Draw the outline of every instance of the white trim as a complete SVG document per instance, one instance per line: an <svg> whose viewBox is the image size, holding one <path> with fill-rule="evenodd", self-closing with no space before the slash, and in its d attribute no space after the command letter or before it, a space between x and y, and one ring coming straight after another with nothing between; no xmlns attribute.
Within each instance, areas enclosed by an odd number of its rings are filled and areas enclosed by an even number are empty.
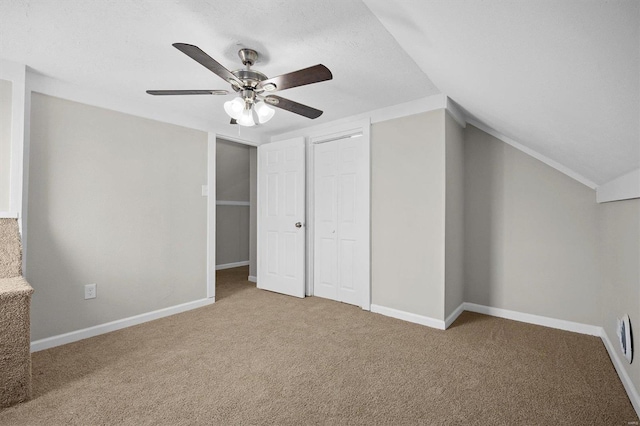
<svg viewBox="0 0 640 426"><path fill-rule="evenodd" d="M305 296L313 296L314 278L314 199L315 183L313 177L315 172L314 161L314 152L313 145L310 138L305 138L306 179L305 208L306 237L306 250L305 254L306 260Z"/></svg>
<svg viewBox="0 0 640 426"><path fill-rule="evenodd" d="M553 160L533 150L481 123L473 119L468 118L452 100L442 93L404 103L366 112L345 118L276 135L271 136L270 141L273 142L297 136L306 135L312 132L321 132L326 129L361 119L369 118L371 124L425 112L443 109L447 110L455 120L463 127L470 124L478 128L517 149L542 162L592 189L596 189L598 185L589 179Z"/></svg>
<svg viewBox="0 0 640 426"><path fill-rule="evenodd" d="M250 264L249 260L245 261L234 262L225 264L216 265L215 268L217 270L221 270L234 268L238 267L247 266Z"/></svg>
<svg viewBox="0 0 640 426"><path fill-rule="evenodd" d="M23 174L25 117L24 113L25 109L26 81L26 66L20 66L19 71L12 83L12 108L11 141L11 179L10 210L18 213L19 221L21 226L23 195Z"/></svg>
<svg viewBox="0 0 640 426"><path fill-rule="evenodd" d="M443 330L449 327L463 311L474 312L496 317L573 332L600 337L611 359L617 373L637 414L640 418L640 395L625 367L625 363L615 349L603 327L596 326L524 313L472 303L464 302L451 314L447 318L444 322L439 320L378 305L371 304L371 312Z"/></svg>
<svg viewBox="0 0 640 426"><path fill-rule="evenodd" d="M25 106L26 84L26 65L0 59L0 79L6 80L11 82L11 113L10 146L9 187L9 213L16 214L19 221L19 227L22 232L23 182L24 139L25 127Z"/></svg>
<svg viewBox="0 0 640 426"><path fill-rule="evenodd" d="M598 203L624 200L629 199L640 198L640 169L637 169L619 177L596 188L596 199Z"/></svg>
<svg viewBox="0 0 640 426"><path fill-rule="evenodd" d="M601 327L580 323L525 313L466 302L464 304L464 310L507 319L568 331L595 336L601 336Z"/></svg>
<svg viewBox="0 0 640 426"><path fill-rule="evenodd" d="M5 218L16 219L18 218L18 214L15 212L0 212L0 218Z"/></svg>
<svg viewBox="0 0 640 426"><path fill-rule="evenodd" d="M445 323L444 321L416 314L390 308L374 304L370 304L370 310L371 312L406 321L435 328L441 330L445 330Z"/></svg>
<svg viewBox="0 0 640 426"><path fill-rule="evenodd" d="M214 303L215 299L211 298L205 298L157 310L134 316L110 322L67 333L38 340L31 342L31 352L35 352L66 344L107 333L169 316L206 306Z"/></svg>
<svg viewBox="0 0 640 426"><path fill-rule="evenodd" d="M255 270L256 276L261 275L262 265L262 259L261 246L262 244L260 236L261 226L261 216L262 206L260 200L261 193L260 188L260 176L261 170L260 151L261 151L259 146L256 150L256 272Z"/></svg>
<svg viewBox="0 0 640 426"><path fill-rule="evenodd" d="M22 236L22 268L23 274L26 274L29 256L28 243L28 212L30 158L31 116L31 106L32 102L30 74L29 71L26 71L25 78L25 94L24 117L24 144L23 169L22 208L21 212L22 218L21 238Z"/></svg>
<svg viewBox="0 0 640 426"><path fill-rule="evenodd" d="M216 200L216 205L219 206L250 206L250 202L248 201L232 201L220 200Z"/></svg>
<svg viewBox="0 0 640 426"><path fill-rule="evenodd" d="M463 301L445 320L445 329L448 329L455 321L464 310L465 304Z"/></svg>
<svg viewBox="0 0 640 426"><path fill-rule="evenodd" d="M257 279L256 276L250 276L252 275L248 276L248 281L252 282L257 283Z"/></svg>
<svg viewBox="0 0 640 426"><path fill-rule="evenodd" d="M230 136L222 134L218 134L218 139L243 145L257 147L263 143L262 139L256 141L254 137L254 139L249 138L245 140L238 136ZM236 126L239 130L244 130L249 129L246 127ZM260 134L259 136L261 138L263 137Z"/></svg>
<svg viewBox="0 0 640 426"><path fill-rule="evenodd" d="M368 117L372 124L407 116L446 108L446 96L443 94L439 94L400 104L376 110L370 112L360 119Z"/></svg>
<svg viewBox="0 0 640 426"><path fill-rule="evenodd" d="M218 136L228 140L235 141L239 139L237 135L228 135L223 132L236 131L238 129L218 128L213 126L209 117L197 117L174 110L171 106L160 99L150 97L146 98L137 97L128 98L107 92L84 87L64 82L56 79L28 71L27 75L32 91L69 100L163 122L186 127L207 132L217 132ZM265 138L256 130L242 127L242 143L259 145ZM220 114L224 114L221 109Z"/></svg>
<svg viewBox="0 0 640 426"><path fill-rule="evenodd" d="M462 128L466 128L466 124L467 124L466 120L465 115L459 108L455 102L448 97L446 97L446 109L454 119Z"/></svg>
<svg viewBox="0 0 640 426"><path fill-rule="evenodd" d="M215 298L216 242L216 158L217 142L216 144L217 134L208 132L207 149L207 188L208 193L207 202L207 298Z"/></svg>
<svg viewBox="0 0 640 426"><path fill-rule="evenodd" d="M371 178L372 174L371 167L371 124L370 120L363 120L363 125L362 130L364 140L367 146L365 150L367 170L366 171L367 177L365 181L365 186L363 190L366 195L365 202L367 206L367 213L368 213L364 219L365 223L364 227L367 229L365 246L367 247L366 262L367 260L367 267L366 271L367 275L365 280L368 284L364 289L362 297L363 304L361 307L365 310L370 310L372 289L371 268L371 209Z"/></svg>
<svg viewBox="0 0 640 426"><path fill-rule="evenodd" d="M607 351L611 359L615 369L639 418L640 416L640 395L627 371L624 367L624 363L615 349L604 328L601 328L601 334L600 336Z"/></svg>
<svg viewBox="0 0 640 426"><path fill-rule="evenodd" d="M467 123L493 136L511 146L540 161L566 175L592 189L596 189L597 184L574 171L551 159L511 139L491 128L473 119L467 119Z"/></svg>
<svg viewBox="0 0 640 426"><path fill-rule="evenodd" d="M305 136L311 134L322 134L328 132L332 132L333 128L346 125L362 120L367 120L372 124L397 118L446 108L447 104L445 95L441 94L431 96L422 98L400 104L373 110L333 121L312 126L272 136L270 140L272 142L283 140L294 137Z"/></svg>

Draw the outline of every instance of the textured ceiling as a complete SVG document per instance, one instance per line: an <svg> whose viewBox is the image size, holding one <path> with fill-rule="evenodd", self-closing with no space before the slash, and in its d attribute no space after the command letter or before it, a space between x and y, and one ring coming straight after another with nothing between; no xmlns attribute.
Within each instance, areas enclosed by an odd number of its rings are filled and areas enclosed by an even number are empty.
<svg viewBox="0 0 640 426"><path fill-rule="evenodd" d="M640 166L640 1L569 0L555 1L451 0L408 1L364 0L369 7L442 92L459 104L471 118L555 161L597 184L603 184Z"/></svg>
<svg viewBox="0 0 640 426"><path fill-rule="evenodd" d="M274 119L260 129L267 136L439 93L427 77L361 1L287 1L135 0L73 0L55 1L1 0L0 5L0 58L25 64L35 71L53 78L143 102L166 105L167 109L210 120L212 128L222 127L232 131L221 105L233 96L151 97L143 92L147 89L230 89L229 85L206 69L171 46L175 41L197 45L229 69L243 68L236 51L241 47L255 48L262 56L254 68L271 77L320 63L329 67L335 78L330 81L280 92L281 96L323 110L325 115L313 121L279 109Z"/></svg>
<svg viewBox="0 0 640 426"><path fill-rule="evenodd" d="M208 122L212 128L235 133L221 107L228 97L199 96L153 98L143 92L147 89L229 88L223 81L171 46L175 41L196 44L229 69L241 68L236 52L241 46L257 49L263 57L254 67L271 77L322 62L332 70L334 80L284 91L280 95L325 111L325 115L314 121L278 109L274 120L258 129L265 137L444 92L474 119L599 185L640 166L640 1L569 0L555 1L455 0L404 1L370 0L297 1L121 0L1 0L0 5L0 58L28 65L34 72L94 90L186 115Z"/></svg>

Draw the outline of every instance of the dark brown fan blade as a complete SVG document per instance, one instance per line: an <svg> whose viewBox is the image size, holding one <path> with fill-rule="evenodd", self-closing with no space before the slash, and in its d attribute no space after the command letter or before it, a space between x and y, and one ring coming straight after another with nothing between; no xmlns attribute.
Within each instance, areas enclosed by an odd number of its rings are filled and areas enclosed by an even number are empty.
<svg viewBox="0 0 640 426"><path fill-rule="evenodd" d="M315 109L311 107L274 95L270 95L265 97L265 101L270 105L301 115L308 118L313 119L317 118L323 114L323 111Z"/></svg>
<svg viewBox="0 0 640 426"><path fill-rule="evenodd" d="M228 82L234 81L242 87L242 82L226 68L212 58L199 48L193 45L182 43L174 43L173 46L205 67L223 79Z"/></svg>
<svg viewBox="0 0 640 426"><path fill-rule="evenodd" d="M264 88L269 84L274 84L276 87L272 90L267 90L270 92L275 91L279 91L291 88L333 79L332 78L332 74L330 70L323 65L319 64L314 66L275 77L263 81L257 86L260 88Z"/></svg>
<svg viewBox="0 0 640 426"><path fill-rule="evenodd" d="M147 90L146 93L153 95L159 96L170 95L225 95L229 93L227 90Z"/></svg>
<svg viewBox="0 0 640 426"><path fill-rule="evenodd" d="M233 125L237 124L237 120L232 118L230 121L230 124Z"/></svg>

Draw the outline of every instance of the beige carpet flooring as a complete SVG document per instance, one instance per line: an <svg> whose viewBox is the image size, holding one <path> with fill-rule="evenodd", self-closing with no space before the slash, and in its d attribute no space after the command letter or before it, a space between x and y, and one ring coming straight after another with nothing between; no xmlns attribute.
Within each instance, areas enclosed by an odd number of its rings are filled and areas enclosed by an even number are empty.
<svg viewBox="0 0 640 426"><path fill-rule="evenodd" d="M638 420L599 338L566 332L465 312L448 331L440 331L371 313L352 306L318 298L298 299L258 290L246 280L246 267L219 273L218 300L214 305L97 337L33 354L34 399L0 411L0 425L116 425L352 424L567 425L624 425Z"/></svg>

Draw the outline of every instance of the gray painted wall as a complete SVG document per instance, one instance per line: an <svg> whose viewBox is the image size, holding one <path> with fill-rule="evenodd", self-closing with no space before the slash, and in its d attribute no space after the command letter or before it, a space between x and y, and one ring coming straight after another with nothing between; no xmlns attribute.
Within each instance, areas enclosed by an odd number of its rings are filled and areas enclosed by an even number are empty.
<svg viewBox="0 0 640 426"><path fill-rule="evenodd" d="M216 156L216 200L237 201L249 201L250 195L250 163L249 156L250 146L237 143L218 138L216 142L217 147Z"/></svg>
<svg viewBox="0 0 640 426"><path fill-rule="evenodd" d="M400 118L373 124L371 128L371 185L372 303L383 306L437 319L444 319L445 193L445 110L440 110Z"/></svg>
<svg viewBox="0 0 640 426"><path fill-rule="evenodd" d="M249 206L222 206L218 205L216 209L216 265L224 265L239 262L245 262L249 260L249 244L250 240L249 217Z"/></svg>
<svg viewBox="0 0 640 426"><path fill-rule="evenodd" d="M0 79L0 211L9 211L10 205L10 177L11 155L11 133L12 111L12 82Z"/></svg>
<svg viewBox="0 0 640 426"><path fill-rule="evenodd" d="M601 293L598 249L598 211L594 191L550 167L474 127L468 124L465 133L465 301L505 309L594 325L601 325L600 306Z"/></svg>
<svg viewBox="0 0 640 426"><path fill-rule="evenodd" d="M250 201L250 147L221 139L217 139L216 166L216 199L224 201ZM223 265L231 263L250 261L250 206L232 206L218 205L216 209L216 265Z"/></svg>
<svg viewBox="0 0 640 426"><path fill-rule="evenodd" d="M34 93L32 97L29 184L28 238L29 254L26 277L35 289L32 305L32 339L36 340L172 306L206 297L206 197L201 196L201 186L207 182L207 137L206 133ZM84 284L97 283L97 299L84 300Z"/></svg>
<svg viewBox="0 0 640 426"><path fill-rule="evenodd" d="M464 184L464 129L446 112L445 117L446 181L445 256L445 318L454 312L464 301Z"/></svg>
<svg viewBox="0 0 640 426"><path fill-rule="evenodd" d="M640 199L629 200L600 204L599 208L601 249L600 254L604 274L601 304L602 314L602 324L607 335L620 357L636 388L640 389L640 278ZM627 364L622 354L616 332L617 318L621 318L625 313L629 315L634 333L635 350L633 364Z"/></svg>

